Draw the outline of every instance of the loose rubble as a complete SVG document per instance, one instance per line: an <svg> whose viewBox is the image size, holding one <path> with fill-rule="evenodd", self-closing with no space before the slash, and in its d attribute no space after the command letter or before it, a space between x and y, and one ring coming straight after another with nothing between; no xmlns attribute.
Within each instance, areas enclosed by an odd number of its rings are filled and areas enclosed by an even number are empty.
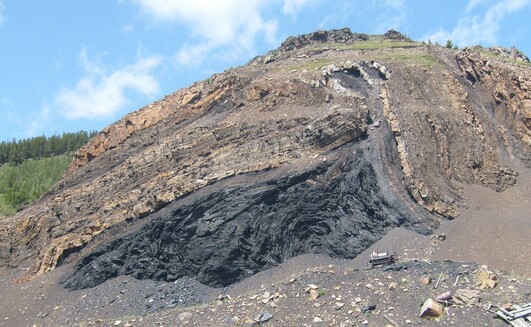
<svg viewBox="0 0 531 327"><path fill-rule="evenodd" d="M186 326L225 326L223 317L237 316L236 326L250 326L257 322L268 326L308 326L312 325L355 326L363 325L386 326L418 325L429 326L442 326L446 325L463 326L490 325L495 322L492 314L483 308L482 303L498 301L510 301L516 303L529 298L531 291L531 281L515 280L510 276L500 273L495 274L505 283L512 285L517 284L523 293L516 294L503 287L479 289L478 280L461 280L454 286L455 277L465 270L484 269L470 263L448 262L430 262L413 261L396 263L385 269L353 270L347 267L320 267L310 268L303 272L294 274L290 278L271 285L262 285L261 289L240 295L232 294L230 300L218 301L197 309ZM143 317L143 322L148 324L157 321L166 321L173 315L172 308ZM437 289L417 282L427 276L438 276L444 270ZM276 305L271 305L263 299L268 299ZM392 282L393 288L388 287Z"/></svg>

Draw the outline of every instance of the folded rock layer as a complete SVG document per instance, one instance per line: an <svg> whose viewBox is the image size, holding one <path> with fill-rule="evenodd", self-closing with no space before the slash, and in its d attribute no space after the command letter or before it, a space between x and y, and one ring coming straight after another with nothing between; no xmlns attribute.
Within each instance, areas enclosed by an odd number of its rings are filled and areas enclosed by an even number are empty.
<svg viewBox="0 0 531 327"><path fill-rule="evenodd" d="M324 253L351 259L394 227L403 226L425 234L442 218L455 218L464 204L459 185L473 182L501 191L516 183L516 174L502 162L505 155L529 161L531 151L531 67L528 62L517 61L480 49L453 50L412 42L394 30L383 36L356 34L347 29L317 32L287 39L279 49L174 93L127 116L107 127L78 152L63 179L36 203L6 220L0 230L0 265L7 266L30 265L28 278L47 272L64 263L76 263L73 272L64 278L65 286L74 289L91 287L123 274L160 280L173 280L187 275L209 285L224 286L303 253Z"/></svg>

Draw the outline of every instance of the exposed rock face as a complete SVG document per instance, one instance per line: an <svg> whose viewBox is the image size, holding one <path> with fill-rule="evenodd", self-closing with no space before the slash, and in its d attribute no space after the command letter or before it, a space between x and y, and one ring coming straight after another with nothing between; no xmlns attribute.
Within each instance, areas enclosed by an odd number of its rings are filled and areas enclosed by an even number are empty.
<svg viewBox="0 0 531 327"><path fill-rule="evenodd" d="M393 71L393 76L382 93L382 98L386 106L386 115L396 140L407 188L414 199L425 206L428 210L454 218L459 212L455 202L459 197L451 181L482 184L501 191L515 182L514 173L502 165L497 158L499 135L481 107L480 100L470 93L458 74L444 69L433 69L428 71L418 66L412 66Z"/></svg>
<svg viewBox="0 0 531 327"><path fill-rule="evenodd" d="M73 161L67 171L67 174L73 171L78 167L82 166L101 154L122 144L136 132L145 129L154 125L171 115L175 117L175 106L188 106L192 109L208 106L219 97L220 90L218 89L212 91L202 98L202 92L196 88L192 87L187 89L180 90L173 95L127 115L119 121L107 127L100 133L88 144L75 153ZM179 120L185 120L191 115L192 111L181 111L177 116Z"/></svg>
<svg viewBox="0 0 531 327"><path fill-rule="evenodd" d="M299 49L306 46L317 43L327 43L331 44L338 43L351 44L357 41L366 41L369 35L365 34L352 33L348 28L345 28L340 30L322 31L317 31L312 33L299 36L295 37L289 37L281 44L280 49L284 51L290 51L295 49Z"/></svg>
<svg viewBox="0 0 531 327"><path fill-rule="evenodd" d="M391 29L384 34L384 38L385 37L392 40L399 41L405 41L407 38L401 33L395 30Z"/></svg>
<svg viewBox="0 0 531 327"><path fill-rule="evenodd" d="M468 50L457 55L456 59L459 67L470 81L484 92L488 94L491 113L499 124L498 129L498 134L503 136L504 143L517 142L508 148L519 152L519 156L531 161L531 76L529 72L529 62L526 66L512 64L506 61L496 61L492 58L484 57L480 53ZM510 137L505 134L513 134L517 137Z"/></svg>
<svg viewBox="0 0 531 327"><path fill-rule="evenodd" d="M37 203L5 221L0 230L0 264L16 266L26 261L31 265L30 276L42 274L65 262L77 262L74 273L64 279L69 288L91 287L123 273L142 278L172 280L184 276L197 276L200 281L215 286L227 285L257 271L270 267L298 254L315 252L352 258L393 227L404 226L427 233L440 217L456 217L462 204L459 183L478 183L501 191L515 183L515 175L500 159L506 154L528 159L531 146L529 66L508 62L506 58L485 58L481 52L451 50L422 46L396 48L398 35L390 31L388 37L356 34L344 29L288 38L280 48L254 60L248 65L230 70L165 97L111 125L77 153L65 177Z"/></svg>
<svg viewBox="0 0 531 327"><path fill-rule="evenodd" d="M326 253L330 255L351 258L362 251L390 227L403 225L426 231L414 221L400 203L390 203L378 184L375 171L363 150L354 146L341 149L335 162L324 162L303 171L285 173L271 178L269 174L262 173L222 184L205 194L197 195L190 201L178 201L155 214L151 221L138 230L108 243L80 261L74 274L66 279L65 286L75 289L91 287L118 275L126 274L141 278L172 280L189 275L196 276L200 282L215 286L226 286L254 273L277 264L302 253ZM249 178L254 178L259 182L249 183Z"/></svg>
<svg viewBox="0 0 531 327"><path fill-rule="evenodd" d="M488 48L487 50L495 54L496 55L505 57L518 62L522 62L529 63L530 61L528 57L523 53L521 51L514 47L510 49L504 48L499 46L495 46L495 47Z"/></svg>

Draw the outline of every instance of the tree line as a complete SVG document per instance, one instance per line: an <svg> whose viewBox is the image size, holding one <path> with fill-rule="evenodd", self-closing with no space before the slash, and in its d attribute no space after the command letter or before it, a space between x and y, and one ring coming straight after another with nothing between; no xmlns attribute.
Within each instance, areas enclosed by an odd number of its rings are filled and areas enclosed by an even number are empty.
<svg viewBox="0 0 531 327"><path fill-rule="evenodd" d="M29 159L37 159L48 158L61 155L75 151L88 142L88 140L98 133L95 131L88 132L86 131L71 133L64 133L61 135L53 135L49 137L42 136L20 140L14 140L10 142L4 141L0 142L0 165L7 163L13 165L17 165Z"/></svg>
<svg viewBox="0 0 531 327"><path fill-rule="evenodd" d="M35 201L61 178L72 159L71 155L62 155L36 160L27 160L17 165L4 165L0 167L0 216L8 216L14 213L22 207Z"/></svg>
<svg viewBox="0 0 531 327"><path fill-rule="evenodd" d="M11 215L26 205L30 204L36 200L61 178L72 159L72 153L88 142L93 137L98 133L94 131L90 132L81 131L74 133L65 133L48 137L43 136L9 142L0 142L0 218Z"/></svg>

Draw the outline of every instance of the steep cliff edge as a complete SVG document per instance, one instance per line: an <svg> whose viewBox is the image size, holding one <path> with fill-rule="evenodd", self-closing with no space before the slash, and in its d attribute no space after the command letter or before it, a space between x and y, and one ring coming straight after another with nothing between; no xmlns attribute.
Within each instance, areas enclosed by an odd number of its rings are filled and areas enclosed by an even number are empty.
<svg viewBox="0 0 531 327"><path fill-rule="evenodd" d="M65 177L39 202L10 218L0 230L1 265L31 265L29 277L42 274L65 262L77 262L74 272L64 279L69 288L90 287L125 273L141 278L172 280L191 275L210 285L225 285L302 253L326 253L333 256L354 257L393 227L404 226L427 234L440 217L456 217L462 204L461 183L481 184L501 191L515 183L517 174L503 164L505 154L529 161L531 149L531 66L472 49L457 51L410 42L398 33L370 36L344 30L322 31L286 40L280 48L239 67L194 84L123 118L107 128L77 153Z"/></svg>

